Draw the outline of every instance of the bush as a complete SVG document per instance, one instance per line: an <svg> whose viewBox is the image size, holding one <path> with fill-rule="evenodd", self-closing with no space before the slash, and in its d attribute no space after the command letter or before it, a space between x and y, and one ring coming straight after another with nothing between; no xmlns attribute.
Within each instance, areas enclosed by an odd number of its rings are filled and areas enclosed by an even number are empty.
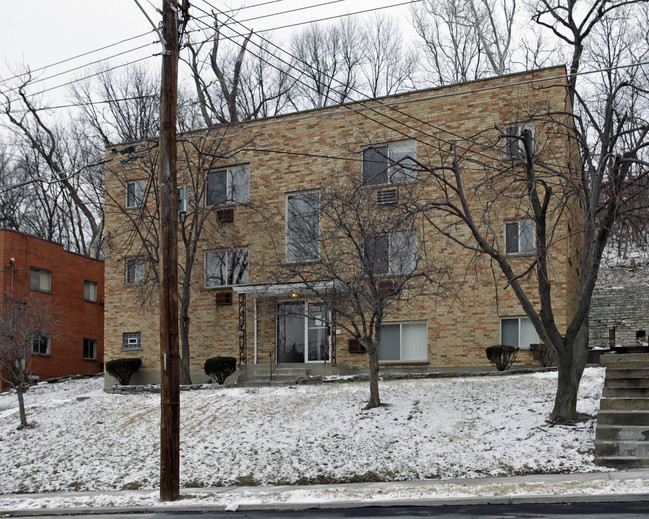
<svg viewBox="0 0 649 519"><path fill-rule="evenodd" d="M204 366L205 374L216 380L222 386L229 375L233 374L236 370L236 359L233 357L214 357L206 360Z"/></svg>
<svg viewBox="0 0 649 519"><path fill-rule="evenodd" d="M488 360L500 371L505 371L513 364L516 358L519 348L514 346L498 345L487 347L486 352Z"/></svg>
<svg viewBox="0 0 649 519"><path fill-rule="evenodd" d="M530 344L530 352L533 358L538 362L540 366L544 367L548 367L554 365L554 359L549 349L542 342L541 344Z"/></svg>
<svg viewBox="0 0 649 519"><path fill-rule="evenodd" d="M110 375L117 379L120 385L128 385L131 377L140 367L143 361L139 358L122 358L113 360L106 363L105 368Z"/></svg>

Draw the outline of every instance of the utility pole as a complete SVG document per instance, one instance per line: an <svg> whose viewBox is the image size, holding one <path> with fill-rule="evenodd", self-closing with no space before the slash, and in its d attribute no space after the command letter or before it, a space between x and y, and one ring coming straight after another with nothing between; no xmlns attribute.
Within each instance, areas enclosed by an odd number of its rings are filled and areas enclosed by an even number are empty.
<svg viewBox="0 0 649 519"><path fill-rule="evenodd" d="M176 133L178 62L179 53L178 8L177 0L162 0L162 35L163 51L160 106L160 126L158 180L160 192L160 250L159 254L160 274L160 342L161 366L160 497L162 501L177 500L180 492L180 373L178 303L178 262L177 233L178 225L177 202L177 179L176 164L177 160Z"/></svg>

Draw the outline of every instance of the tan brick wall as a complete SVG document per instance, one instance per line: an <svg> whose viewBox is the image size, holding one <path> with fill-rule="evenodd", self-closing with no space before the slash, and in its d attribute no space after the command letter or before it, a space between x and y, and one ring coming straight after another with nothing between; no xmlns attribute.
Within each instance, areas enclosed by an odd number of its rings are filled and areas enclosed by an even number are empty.
<svg viewBox="0 0 649 519"><path fill-rule="evenodd" d="M366 145L416 138L419 159L438 165L448 160L452 142L463 148L476 136L518 120L523 120L528 113L549 108L565 111L565 91L561 78L543 82L544 89L534 89L528 80L554 78L564 73L562 67L531 73L406 94L361 106L337 107L213 129L210 134L211 141L220 144L219 152L227 157L199 167L201 171L238 164L250 164L250 206L234 206L234 223L218 224L214 213L208 218L193 274L191 323L192 371L201 371L204 360L212 355L238 355L238 300L235 293L233 306L215 306L216 289L204 289L204 251L232 246L249 247L250 285L272 281L262 266L270 264L275 252L284 255L283 219L286 193L317 188L324 179L340 170L361 171L360 152ZM496 264L442 238L430 226L423 231L427 242L452 265L455 296L440 300L432 297L401 310L396 309L386 321L408 320L427 321L428 356L431 367L486 365L485 347L500 342L500 316L523 316L523 311ZM141 287L125 286L124 257L140 255L139 241L126 234L134 210L124 212L113 208L115 200L124 203L126 179L147 178L156 156L143 145L138 145L140 159L124 163L121 156L108 155L113 160L107 171L106 229L107 233L105 359L136 355L143 359L143 373L159 370L157 292L152 294L151 303L142 304ZM567 262L569 255L575 255L576 241L565 239L564 222L559 224L550 259L553 298L558 326L564 327L573 310L577 270ZM274 301L258 301L258 362L266 362L275 342ZM570 159L566 139L557 129L557 124L537 125L535 138L547 151L547 160L563 166ZM347 334L336 335L338 365L344 368L366 368L366 356L347 352ZM490 215L504 228L504 221L521 217L521 210L513 200L510 206L501 203ZM143 348L142 352L122 352L122 333L141 331ZM252 297L247 298L247 362L253 363L253 328ZM484 173L484 165L474 170L467 166L463 181L468 184ZM534 274L522 280L537 305ZM191 183L181 168L178 185ZM227 227L227 238L210 239L222 230ZM512 262L524 271L527 257ZM522 354L520 363L529 361L529 356ZM200 132L184 137L199 139ZM155 210L150 196L149 211ZM429 185L431 198L437 195ZM180 245L180 264L184 262ZM467 234L460 226L457 232Z"/></svg>

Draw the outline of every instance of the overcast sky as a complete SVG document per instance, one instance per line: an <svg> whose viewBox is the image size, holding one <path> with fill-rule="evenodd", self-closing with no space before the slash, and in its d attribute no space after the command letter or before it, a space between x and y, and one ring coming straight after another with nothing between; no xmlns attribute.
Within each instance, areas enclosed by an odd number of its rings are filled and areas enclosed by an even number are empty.
<svg viewBox="0 0 649 519"><path fill-rule="evenodd" d="M156 38L151 25L134 0L19 0L10 2L5 0L2 4L4 22L0 37L0 79L8 80L26 64L32 71L47 66L47 70L37 70L34 75L44 80L39 85L39 89L50 89L71 79L89 73L89 69L70 70L108 57L113 65L152 56L160 50L160 45L149 45L139 50L132 49L154 42ZM266 0L231 0L224 2L213 0L193 0L192 16L200 16L214 7L225 11L245 4L250 7L236 13L237 20L247 20L244 25L259 30L376 7L396 4L404 0L278 0L270 3ZM161 0L138 0L156 24L161 18L156 11L161 5ZM58 66L51 64L149 32L142 37L79 58ZM405 17L408 12L408 5L382 10L386 14ZM267 15L299 7L325 4L320 7L271 17ZM60 100L65 96L64 89L56 89L45 93L46 98ZM282 29L276 36L287 35L297 28ZM159 57L148 61L154 66L159 66ZM270 5L253 7L264 2ZM62 74L50 79L53 74ZM254 20L249 18L262 17Z"/></svg>

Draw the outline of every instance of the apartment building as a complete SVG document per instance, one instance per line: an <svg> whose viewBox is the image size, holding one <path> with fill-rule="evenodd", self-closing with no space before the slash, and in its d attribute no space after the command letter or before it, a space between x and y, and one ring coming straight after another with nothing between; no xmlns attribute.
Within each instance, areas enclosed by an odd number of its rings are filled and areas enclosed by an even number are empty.
<svg viewBox="0 0 649 519"><path fill-rule="evenodd" d="M331 373L352 373L368 369L367 354L340 313L336 313L317 295L336 290L338 282L315 268L333 255L324 237L335 224L331 209L331 185L352 179L346 192L366 197L367 206L396 214L417 199L418 224L365 238L360 256L371 254L374 273L385 279L380 286L394 287L394 280L421 269L424 257L435 263L436 273L444 276L444 290L422 290L409 300L397 300L388 307L381 327L379 358L382 370L426 371L462 367L489 367L484 348L498 343L521 346L518 363L532 362L525 349L539 338L497 265L459 242L472 243L466 229L446 215L429 209L444 195L435 179L456 161L462 165L462 176L494 245L503 248L521 272L521 283L534 295L534 227L522 198L507 194L521 192L516 181L498 194L484 179L500 179L519 168L525 142L533 144L546 176L560 170L564 180L576 158L569 133L571 122L564 67L556 67L219 127L179 136L178 175L180 208L179 277L191 299L188 317L191 369L194 381L204 380L203 361L212 356L236 356L240 370L281 365L299 365ZM133 383L159 381L160 358L158 325L156 175L157 148L150 143L135 143L108 150L106 217L105 360L133 356L144 361ZM557 207L552 225L552 252L549 265L557 323L564 328L573 314L578 284L578 211ZM187 255L194 219L202 231L193 254ZM349 273L363 271L366 267L349 264ZM194 259L189 279L182 281L189 266ZM386 225L395 219L382 217Z"/></svg>
<svg viewBox="0 0 649 519"><path fill-rule="evenodd" d="M37 308L48 313L49 333L33 337L28 347L29 372L40 381L67 375L101 373L103 369L103 308L104 262L66 251L62 245L26 234L2 229L0 233L0 289L2 293L2 304L23 305L29 311Z"/></svg>

